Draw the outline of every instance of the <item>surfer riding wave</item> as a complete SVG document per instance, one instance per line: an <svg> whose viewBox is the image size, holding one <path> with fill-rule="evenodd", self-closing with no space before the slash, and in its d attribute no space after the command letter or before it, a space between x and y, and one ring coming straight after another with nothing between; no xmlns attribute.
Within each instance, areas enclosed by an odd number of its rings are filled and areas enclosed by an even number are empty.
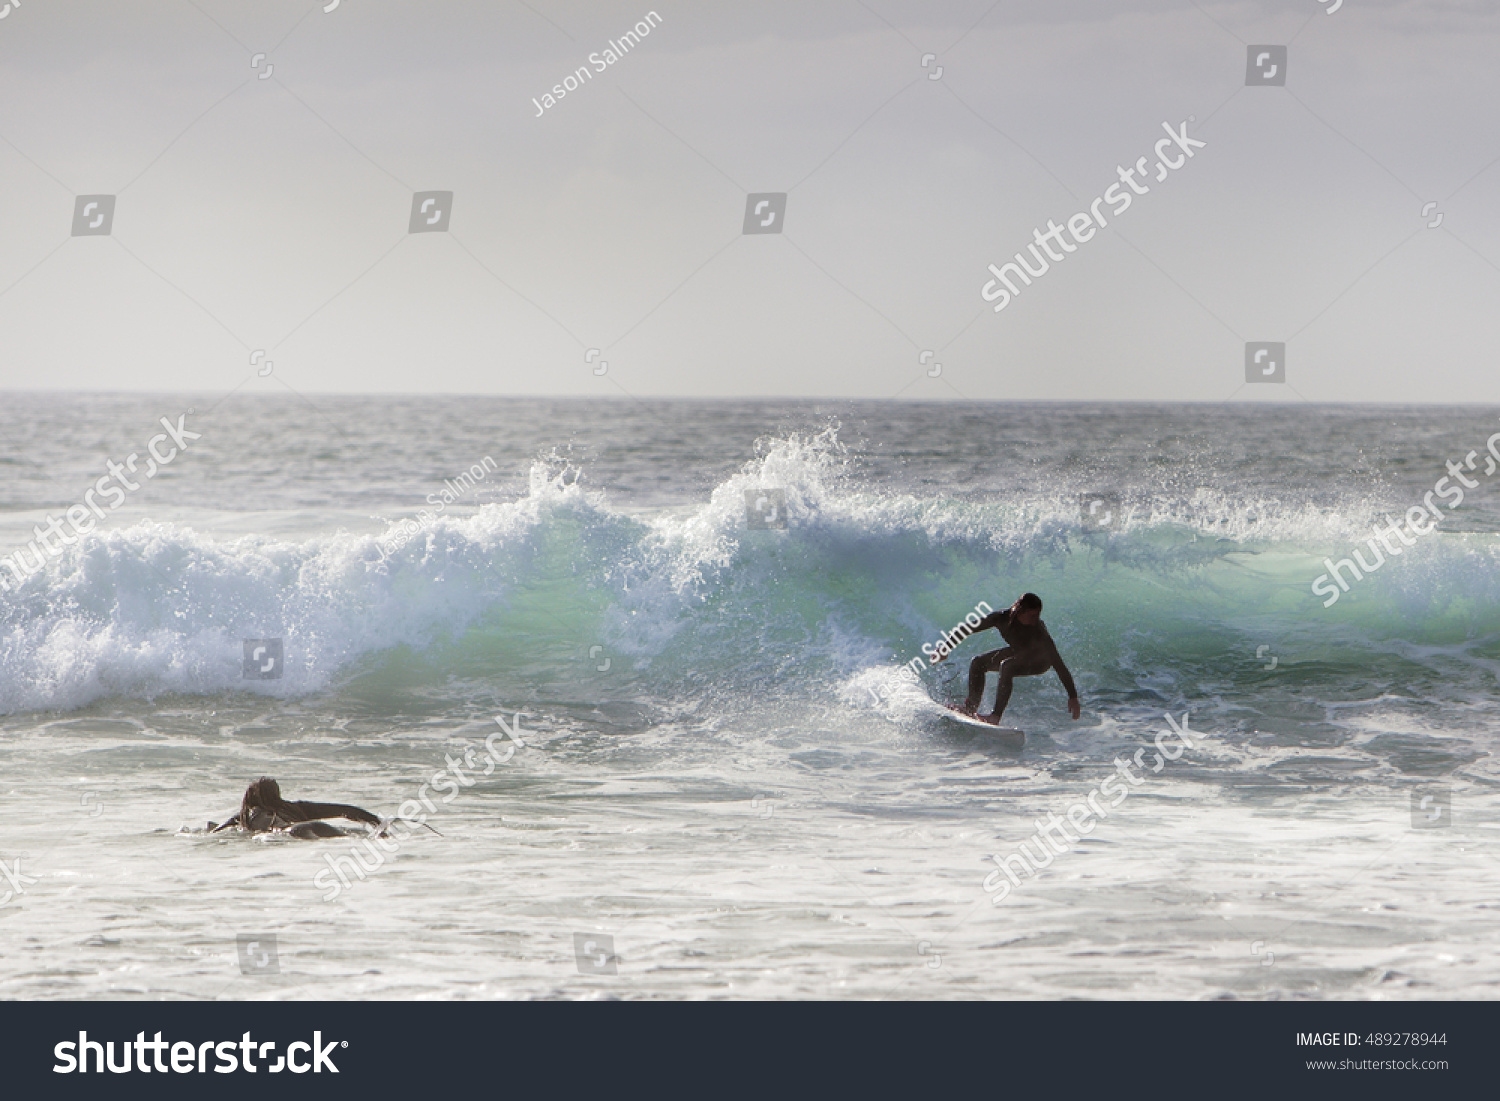
<svg viewBox="0 0 1500 1101"><path fill-rule="evenodd" d="M1081 707L1075 684L1040 616L1042 601L1035 593L1024 593L1010 608L983 617L975 632L992 628L997 629L1008 646L979 655L970 662L967 699L958 710L977 719L987 672L999 672L1000 678L993 711L984 721L998 724L1009 702L1015 677L1040 675L1054 669L1068 695L1068 710L1074 720L1080 717Z"/></svg>

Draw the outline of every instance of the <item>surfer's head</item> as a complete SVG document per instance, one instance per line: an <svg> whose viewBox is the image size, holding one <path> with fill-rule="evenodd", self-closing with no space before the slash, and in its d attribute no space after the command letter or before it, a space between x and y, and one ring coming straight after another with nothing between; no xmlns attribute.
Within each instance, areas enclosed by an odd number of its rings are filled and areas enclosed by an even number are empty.
<svg viewBox="0 0 1500 1101"><path fill-rule="evenodd" d="M1023 624L1029 626L1035 624L1039 619L1042 608L1042 599L1034 593L1026 592L1013 604L1013 611L1018 621Z"/></svg>
<svg viewBox="0 0 1500 1101"><path fill-rule="evenodd" d="M277 781L268 777L262 777L252 781L247 788L242 801L240 820L242 827L247 828L254 818L256 811L276 812L282 805L283 801Z"/></svg>

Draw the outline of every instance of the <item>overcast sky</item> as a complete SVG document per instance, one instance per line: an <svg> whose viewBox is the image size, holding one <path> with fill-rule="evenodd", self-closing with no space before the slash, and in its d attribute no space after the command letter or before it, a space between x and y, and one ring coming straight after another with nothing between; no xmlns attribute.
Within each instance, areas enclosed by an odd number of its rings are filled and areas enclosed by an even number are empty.
<svg viewBox="0 0 1500 1101"><path fill-rule="evenodd" d="M385 391L667 396L759 395L993 399L1415 401L1500 401L1500 5L1487 0L1341 0L1177 0L791 0L769 3L566 0L463 2L251 0L11 0L0 45L0 389ZM1144 155L1148 190L996 313L981 296L988 271L1088 206ZM650 36L539 115L534 101L654 10ZM1245 344L1286 342L1285 384L1246 384ZM787 193L781 233L743 233L749 193ZM1285 85L1246 85L1248 46L1286 46ZM1188 118L1195 156L1157 182L1155 143ZM115 195L111 232L73 235L77 196ZM454 192L438 231L410 233L414 192Z"/></svg>

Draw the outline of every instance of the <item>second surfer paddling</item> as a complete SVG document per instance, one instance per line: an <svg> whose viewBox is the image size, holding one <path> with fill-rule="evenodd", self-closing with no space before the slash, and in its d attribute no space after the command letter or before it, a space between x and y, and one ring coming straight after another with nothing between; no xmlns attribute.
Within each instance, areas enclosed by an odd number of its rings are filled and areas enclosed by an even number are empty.
<svg viewBox="0 0 1500 1101"><path fill-rule="evenodd" d="M280 831L302 839L345 836L347 831L329 824L325 819L342 819L382 828L381 820L371 812L349 805L284 800L276 780L268 777L262 777L250 783L244 795L239 813L222 824L209 823L209 832L218 832L233 828L249 833Z"/></svg>
<svg viewBox="0 0 1500 1101"><path fill-rule="evenodd" d="M1042 601L1035 593L1024 593L1009 609L985 616L974 630L998 629L1007 647L979 655L970 662L967 699L959 710L963 713L978 718L977 712L983 693L986 673L994 671L1000 674L994 709L984 721L998 724L1009 701L1015 677L1040 675L1054 669L1068 695L1068 709L1072 719L1080 718L1081 708L1075 684L1040 616Z"/></svg>

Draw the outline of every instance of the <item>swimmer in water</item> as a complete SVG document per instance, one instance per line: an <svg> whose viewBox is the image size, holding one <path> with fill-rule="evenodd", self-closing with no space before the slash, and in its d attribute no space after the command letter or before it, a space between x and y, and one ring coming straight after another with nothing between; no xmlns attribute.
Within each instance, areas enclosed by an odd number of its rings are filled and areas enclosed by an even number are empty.
<svg viewBox="0 0 1500 1101"><path fill-rule="evenodd" d="M277 780L262 776L247 787L239 812L222 824L209 823L209 832L214 833L233 828L250 833L279 831L303 839L346 836L349 832L327 823L324 819L344 819L382 828L382 820L368 811L350 805L317 803L306 801L288 801L282 798Z"/></svg>

